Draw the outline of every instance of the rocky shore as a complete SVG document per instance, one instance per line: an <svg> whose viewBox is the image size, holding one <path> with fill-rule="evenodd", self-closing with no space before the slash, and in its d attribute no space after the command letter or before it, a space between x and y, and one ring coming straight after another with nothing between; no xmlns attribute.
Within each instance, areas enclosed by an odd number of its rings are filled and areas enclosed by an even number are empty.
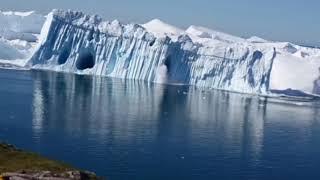
<svg viewBox="0 0 320 180"><path fill-rule="evenodd" d="M34 153L27 152L19 149L12 145L4 143L0 143L0 180L83 180L87 180L103 179L97 177L94 173L86 171L82 171L72 167L64 163L48 159Z"/></svg>
<svg viewBox="0 0 320 180"><path fill-rule="evenodd" d="M21 172L8 173L4 173L0 175L0 180L83 180L98 179L95 174L94 174L90 172L74 171L70 171L62 173L54 173L49 171L29 172L25 171L21 171Z"/></svg>

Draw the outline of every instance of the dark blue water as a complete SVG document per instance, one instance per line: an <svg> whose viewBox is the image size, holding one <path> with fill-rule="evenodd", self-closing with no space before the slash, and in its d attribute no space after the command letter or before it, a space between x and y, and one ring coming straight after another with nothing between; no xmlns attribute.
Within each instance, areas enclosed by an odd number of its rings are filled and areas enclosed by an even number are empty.
<svg viewBox="0 0 320 180"><path fill-rule="evenodd" d="M184 86L163 86L139 82L48 72L0 70L0 139L14 144L21 148L38 152L48 157L64 161L80 168L93 171L112 180L154 180L173 179L196 180L229 179L249 180L320 179L320 109L313 103L301 102L297 105L286 101L218 91L206 91Z"/></svg>

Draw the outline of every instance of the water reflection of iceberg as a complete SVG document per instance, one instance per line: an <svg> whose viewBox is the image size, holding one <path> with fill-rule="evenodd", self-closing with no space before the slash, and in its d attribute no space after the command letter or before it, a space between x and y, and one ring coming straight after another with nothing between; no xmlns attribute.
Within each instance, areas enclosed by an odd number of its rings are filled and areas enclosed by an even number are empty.
<svg viewBox="0 0 320 180"><path fill-rule="evenodd" d="M128 141L137 135L135 129L143 129L140 135L142 136L147 132L150 139L156 132L156 123L152 122L157 119L159 108L159 103L161 103L163 92L163 86L150 85L143 82L131 81L115 80L97 77L83 76L50 72L34 72L34 85L33 112L34 116L33 121L33 128L36 136L41 136L41 133L53 129L58 129L65 132L71 132L79 135L88 134L96 136L97 140L107 138L119 138L118 141Z"/></svg>
<svg viewBox="0 0 320 180"><path fill-rule="evenodd" d="M202 137L201 131L205 131L208 139L217 140L217 136L219 136L218 140L220 144L218 148L226 152L229 152L237 157L234 158L240 158L247 155L246 153L250 153L250 155L253 160L257 160L260 156L263 144L264 127L267 104L266 99L249 96L241 94L236 94L220 91L209 92L207 91L202 91L202 93L188 93L188 110L190 113L191 120L197 125L193 125L193 133L192 137L196 139L191 141L199 145L200 145ZM242 147L240 148L234 148L236 147Z"/></svg>
<svg viewBox="0 0 320 180"><path fill-rule="evenodd" d="M42 133L53 129L77 136L88 136L94 138L98 143L109 142L129 144L140 140L144 142L162 144L161 140L167 142L174 136L182 137L181 146L187 147L194 146L202 147L208 145L211 149L214 144L228 152L232 153L239 157L249 150L255 158L259 157L263 141L266 102L258 98L237 94L228 93L219 91L207 92L184 86L160 86L142 82L121 80L50 72L34 72L34 108L33 129L36 136L41 137ZM221 142L208 144L212 140ZM243 148L233 148L237 146Z"/></svg>
<svg viewBox="0 0 320 180"><path fill-rule="evenodd" d="M167 174L175 173L176 169L193 174L222 173L221 177L239 177L234 175L238 172L256 172L267 159L284 152L280 151L275 154L272 148L287 149L287 141L291 141L291 145L302 155L311 147L318 142L319 106L302 106L282 101L241 94L237 94L220 91L208 91L186 86L161 86L137 81L123 80L49 72L33 72L34 77L33 108L33 134L44 142L52 142L52 138L58 138L57 142L61 142L64 151L75 149L80 146L85 147L73 156L83 155L84 159L98 166L107 162L112 165L103 169L109 172L128 172L132 170L151 171L158 171L159 164L166 168ZM277 161L271 161L271 165L280 166ZM307 138L313 140L312 144L308 144ZM228 174L223 174L224 170L228 170ZM307 141L297 141L297 138L302 139ZM257 176L251 179L262 179Z"/></svg>

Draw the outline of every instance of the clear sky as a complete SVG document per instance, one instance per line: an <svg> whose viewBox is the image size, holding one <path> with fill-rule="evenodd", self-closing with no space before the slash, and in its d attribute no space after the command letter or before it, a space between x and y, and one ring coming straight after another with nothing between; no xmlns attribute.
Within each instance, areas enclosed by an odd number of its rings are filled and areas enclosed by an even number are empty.
<svg viewBox="0 0 320 180"><path fill-rule="evenodd" d="M131 22L142 23L152 19L157 18L174 25L185 28L192 24L204 26L236 35L246 37L252 35L256 35L267 39L296 42L296 43L320 46L320 0L0 0L0 10L34 10L45 13L55 8L80 10L92 14L98 14L108 20L118 19L123 22Z"/></svg>

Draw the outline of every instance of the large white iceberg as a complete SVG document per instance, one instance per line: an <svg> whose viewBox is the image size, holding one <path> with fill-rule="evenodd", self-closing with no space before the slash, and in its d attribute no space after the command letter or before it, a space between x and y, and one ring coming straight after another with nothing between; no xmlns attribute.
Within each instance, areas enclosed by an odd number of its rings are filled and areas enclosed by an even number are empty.
<svg viewBox="0 0 320 180"><path fill-rule="evenodd" d="M122 24L117 21L110 22L106 22L97 16L89 16L82 13L69 11L67 12L56 10L48 15L48 19L41 35L42 39L37 50L31 59L30 64L33 68L106 76L149 81L154 82L184 84L249 93L266 93L269 88L270 72L276 53L274 47L257 47L250 44L231 43L214 39L214 45L212 42L209 47L203 42L194 42L191 36L197 36L186 33L177 34L173 31L163 36L158 30L155 34L151 29L156 29L147 25L143 26L135 24ZM173 29L169 27L161 27L166 24L156 19L152 24L159 29Z"/></svg>
<svg viewBox="0 0 320 180"><path fill-rule="evenodd" d="M89 16L80 12L55 10L48 15L42 28L39 42L27 64L31 68L94 75L141 80L152 82L165 83L194 85L194 86L257 94L268 94L272 92L294 95L312 94L319 94L320 84L319 74L320 60L320 50L316 48L308 48L288 43L268 41L254 36L247 39L197 26L190 26L186 31L156 19L144 24L123 24L116 20L111 22L104 21L98 16Z"/></svg>

